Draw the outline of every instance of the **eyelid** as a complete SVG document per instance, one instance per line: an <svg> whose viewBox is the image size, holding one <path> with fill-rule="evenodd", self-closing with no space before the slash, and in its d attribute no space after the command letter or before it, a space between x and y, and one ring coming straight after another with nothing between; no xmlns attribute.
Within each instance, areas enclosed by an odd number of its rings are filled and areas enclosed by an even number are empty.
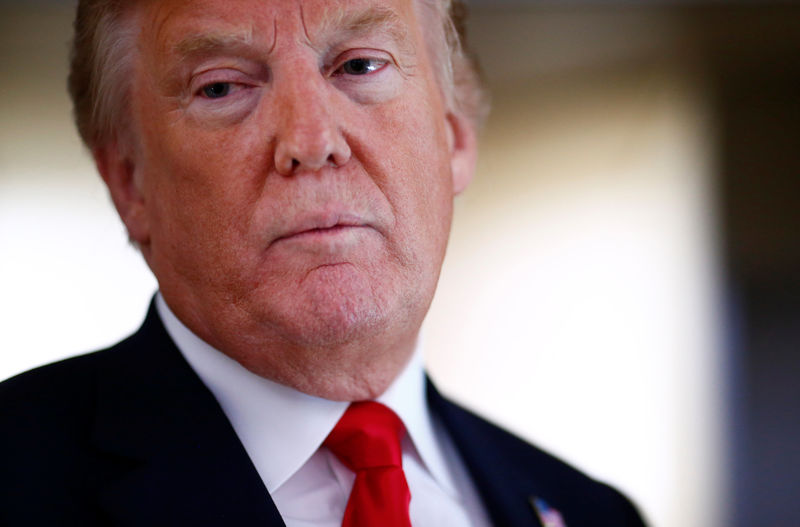
<svg viewBox="0 0 800 527"><path fill-rule="evenodd" d="M256 86L259 81L251 75L235 68L221 67L223 68L205 68L192 75L189 81L188 88L188 93L194 96L199 94L203 88L212 84L221 83L225 83L240 87Z"/></svg>
<svg viewBox="0 0 800 527"><path fill-rule="evenodd" d="M330 75L334 75L341 70L344 64L352 60L359 59L376 61L381 63L381 67L369 74L374 74L380 71L390 64L396 64L392 55L385 51L367 48L360 48L358 49L350 49L338 55L330 68Z"/></svg>

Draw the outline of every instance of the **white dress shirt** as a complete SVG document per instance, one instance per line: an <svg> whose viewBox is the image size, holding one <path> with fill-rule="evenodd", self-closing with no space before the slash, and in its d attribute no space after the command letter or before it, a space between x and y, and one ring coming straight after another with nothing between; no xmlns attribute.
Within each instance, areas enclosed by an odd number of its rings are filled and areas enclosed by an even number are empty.
<svg viewBox="0 0 800 527"><path fill-rule="evenodd" d="M337 527L341 525L346 505L355 477L322 443L347 408L348 403L314 397L256 375L200 339L178 320L159 293L156 300L157 310L169 334L189 364L214 395L229 420L288 527ZM402 420L408 432L403 442L403 467L411 492L410 515L413 526L490 526L489 520L463 463L445 430L432 418L426 403L424 374L419 348L412 359L391 386L377 400L392 409Z"/></svg>

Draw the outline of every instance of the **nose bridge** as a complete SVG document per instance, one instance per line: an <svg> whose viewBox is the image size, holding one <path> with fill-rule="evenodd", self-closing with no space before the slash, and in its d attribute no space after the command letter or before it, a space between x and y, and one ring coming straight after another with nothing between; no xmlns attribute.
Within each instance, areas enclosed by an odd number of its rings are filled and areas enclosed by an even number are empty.
<svg viewBox="0 0 800 527"><path fill-rule="evenodd" d="M282 174L287 175L299 169L318 170L327 165L339 166L345 163L350 155L349 147L342 134L341 125L337 116L337 110L332 103L328 84L319 71L315 71L310 67L296 66L293 70L280 77L276 76L274 88L280 94L277 98L279 121L279 129L276 134L275 163L277 170Z"/></svg>

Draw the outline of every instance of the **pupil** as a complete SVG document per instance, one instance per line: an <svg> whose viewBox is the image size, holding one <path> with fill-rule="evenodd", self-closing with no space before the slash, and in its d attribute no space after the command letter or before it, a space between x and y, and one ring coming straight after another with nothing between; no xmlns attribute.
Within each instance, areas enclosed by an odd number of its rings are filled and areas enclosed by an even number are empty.
<svg viewBox="0 0 800 527"><path fill-rule="evenodd" d="M348 73L355 74L361 74L366 73L369 69L368 62L363 59L353 59L347 63L346 69L349 70Z"/></svg>
<svg viewBox="0 0 800 527"><path fill-rule="evenodd" d="M205 87L204 90L205 95L210 98L218 98L227 95L229 88L229 83L215 83Z"/></svg>

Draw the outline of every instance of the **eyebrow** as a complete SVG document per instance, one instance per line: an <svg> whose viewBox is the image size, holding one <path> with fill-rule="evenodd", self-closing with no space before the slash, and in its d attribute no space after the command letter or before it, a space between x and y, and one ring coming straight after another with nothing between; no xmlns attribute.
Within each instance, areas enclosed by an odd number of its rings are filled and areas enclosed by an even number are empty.
<svg viewBox="0 0 800 527"><path fill-rule="evenodd" d="M339 8L330 13L326 13L319 34L326 35L333 33L340 37L339 40L357 37L378 32L386 33L398 46L402 52L409 54L416 50L407 25L393 9L385 6L374 6L365 10L359 11L349 11Z"/></svg>
<svg viewBox="0 0 800 527"><path fill-rule="evenodd" d="M231 50L246 49L251 47L253 39L251 31L244 31L239 33L206 33L191 35L178 42L174 47L175 52L181 57L188 58L213 52L220 50Z"/></svg>

